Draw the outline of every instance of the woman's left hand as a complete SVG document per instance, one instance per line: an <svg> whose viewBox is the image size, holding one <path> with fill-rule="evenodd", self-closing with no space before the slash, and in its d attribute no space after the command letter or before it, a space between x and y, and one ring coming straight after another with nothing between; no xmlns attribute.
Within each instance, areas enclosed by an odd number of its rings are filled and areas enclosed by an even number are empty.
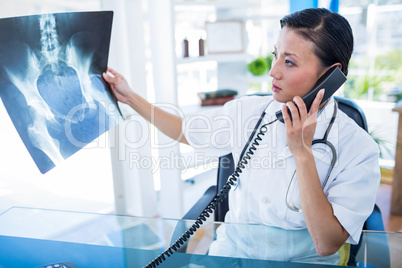
<svg viewBox="0 0 402 268"><path fill-rule="evenodd" d="M294 97L293 101L289 101L282 108L282 112L285 124L286 130L286 135L288 146L294 157L304 155L307 153L312 153L311 148L312 142L314 135L317 123L317 113L318 113L320 104L324 94L324 89L321 89L318 93L313 103L309 112L308 112L305 104L302 98L298 96ZM292 120L291 120L286 107L288 107L291 112Z"/></svg>

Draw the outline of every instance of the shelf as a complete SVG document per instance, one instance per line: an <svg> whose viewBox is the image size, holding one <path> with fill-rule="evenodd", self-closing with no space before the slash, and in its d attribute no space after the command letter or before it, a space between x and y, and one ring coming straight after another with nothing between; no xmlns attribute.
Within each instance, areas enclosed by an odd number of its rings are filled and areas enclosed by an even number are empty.
<svg viewBox="0 0 402 268"><path fill-rule="evenodd" d="M237 62L244 61L246 62L255 58L255 56L245 53L228 53L226 54L210 54L203 56L196 57L180 58L176 58L176 64L187 64L200 62L211 61L215 61L220 63L229 62Z"/></svg>

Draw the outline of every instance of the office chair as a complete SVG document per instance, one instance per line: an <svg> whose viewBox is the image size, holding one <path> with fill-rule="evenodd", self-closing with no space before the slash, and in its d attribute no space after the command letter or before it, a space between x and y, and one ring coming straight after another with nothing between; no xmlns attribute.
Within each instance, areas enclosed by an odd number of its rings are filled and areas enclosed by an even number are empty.
<svg viewBox="0 0 402 268"><path fill-rule="evenodd" d="M207 189L203 196L197 202L183 217L183 219L196 220L199 215L209 204L224 185L229 177L233 172L235 168L235 164L231 153L219 158L217 177L217 185L211 186ZM355 121L361 128L368 132L367 122L363 111L354 101L340 97L334 96L340 110L342 111ZM380 258L379 262L374 260L378 267L389 267L390 263L390 258L387 237L383 234L379 234L375 242L380 247L374 250L378 253L372 254ZM385 231L380 210L376 204L372 213L366 221L362 229L366 230ZM219 204L214 213L214 221L223 222L228 209L228 197L224 201ZM348 265L351 266L357 266L358 262L359 262L356 257L362 244L362 238L358 245L351 245L350 255ZM182 224L181 226L177 226L172 237L172 241L175 241L185 230ZM180 250L185 253L185 245Z"/></svg>

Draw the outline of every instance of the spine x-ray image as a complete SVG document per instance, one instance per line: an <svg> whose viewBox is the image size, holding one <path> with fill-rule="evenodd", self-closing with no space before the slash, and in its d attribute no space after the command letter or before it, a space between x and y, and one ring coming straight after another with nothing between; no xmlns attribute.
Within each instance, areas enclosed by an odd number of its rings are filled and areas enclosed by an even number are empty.
<svg viewBox="0 0 402 268"><path fill-rule="evenodd" d="M0 96L7 111L24 144L41 172L45 173L72 155L102 134L117 125L122 119L120 112L107 84L103 79L101 75L107 68L110 39L113 15L111 11L103 12L83 12L48 14L0 19Z"/></svg>

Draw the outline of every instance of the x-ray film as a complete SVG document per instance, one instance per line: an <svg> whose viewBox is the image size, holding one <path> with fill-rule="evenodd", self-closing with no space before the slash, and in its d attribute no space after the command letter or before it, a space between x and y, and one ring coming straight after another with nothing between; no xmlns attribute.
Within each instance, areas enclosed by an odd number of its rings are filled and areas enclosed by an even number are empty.
<svg viewBox="0 0 402 268"><path fill-rule="evenodd" d="M121 122L122 118L116 102L111 93L109 86L102 78L102 73L106 71L107 65L113 16L113 11L103 12L83 12L48 14L0 19L0 97L19 135L41 173L45 173L84 147L98 137Z"/></svg>

